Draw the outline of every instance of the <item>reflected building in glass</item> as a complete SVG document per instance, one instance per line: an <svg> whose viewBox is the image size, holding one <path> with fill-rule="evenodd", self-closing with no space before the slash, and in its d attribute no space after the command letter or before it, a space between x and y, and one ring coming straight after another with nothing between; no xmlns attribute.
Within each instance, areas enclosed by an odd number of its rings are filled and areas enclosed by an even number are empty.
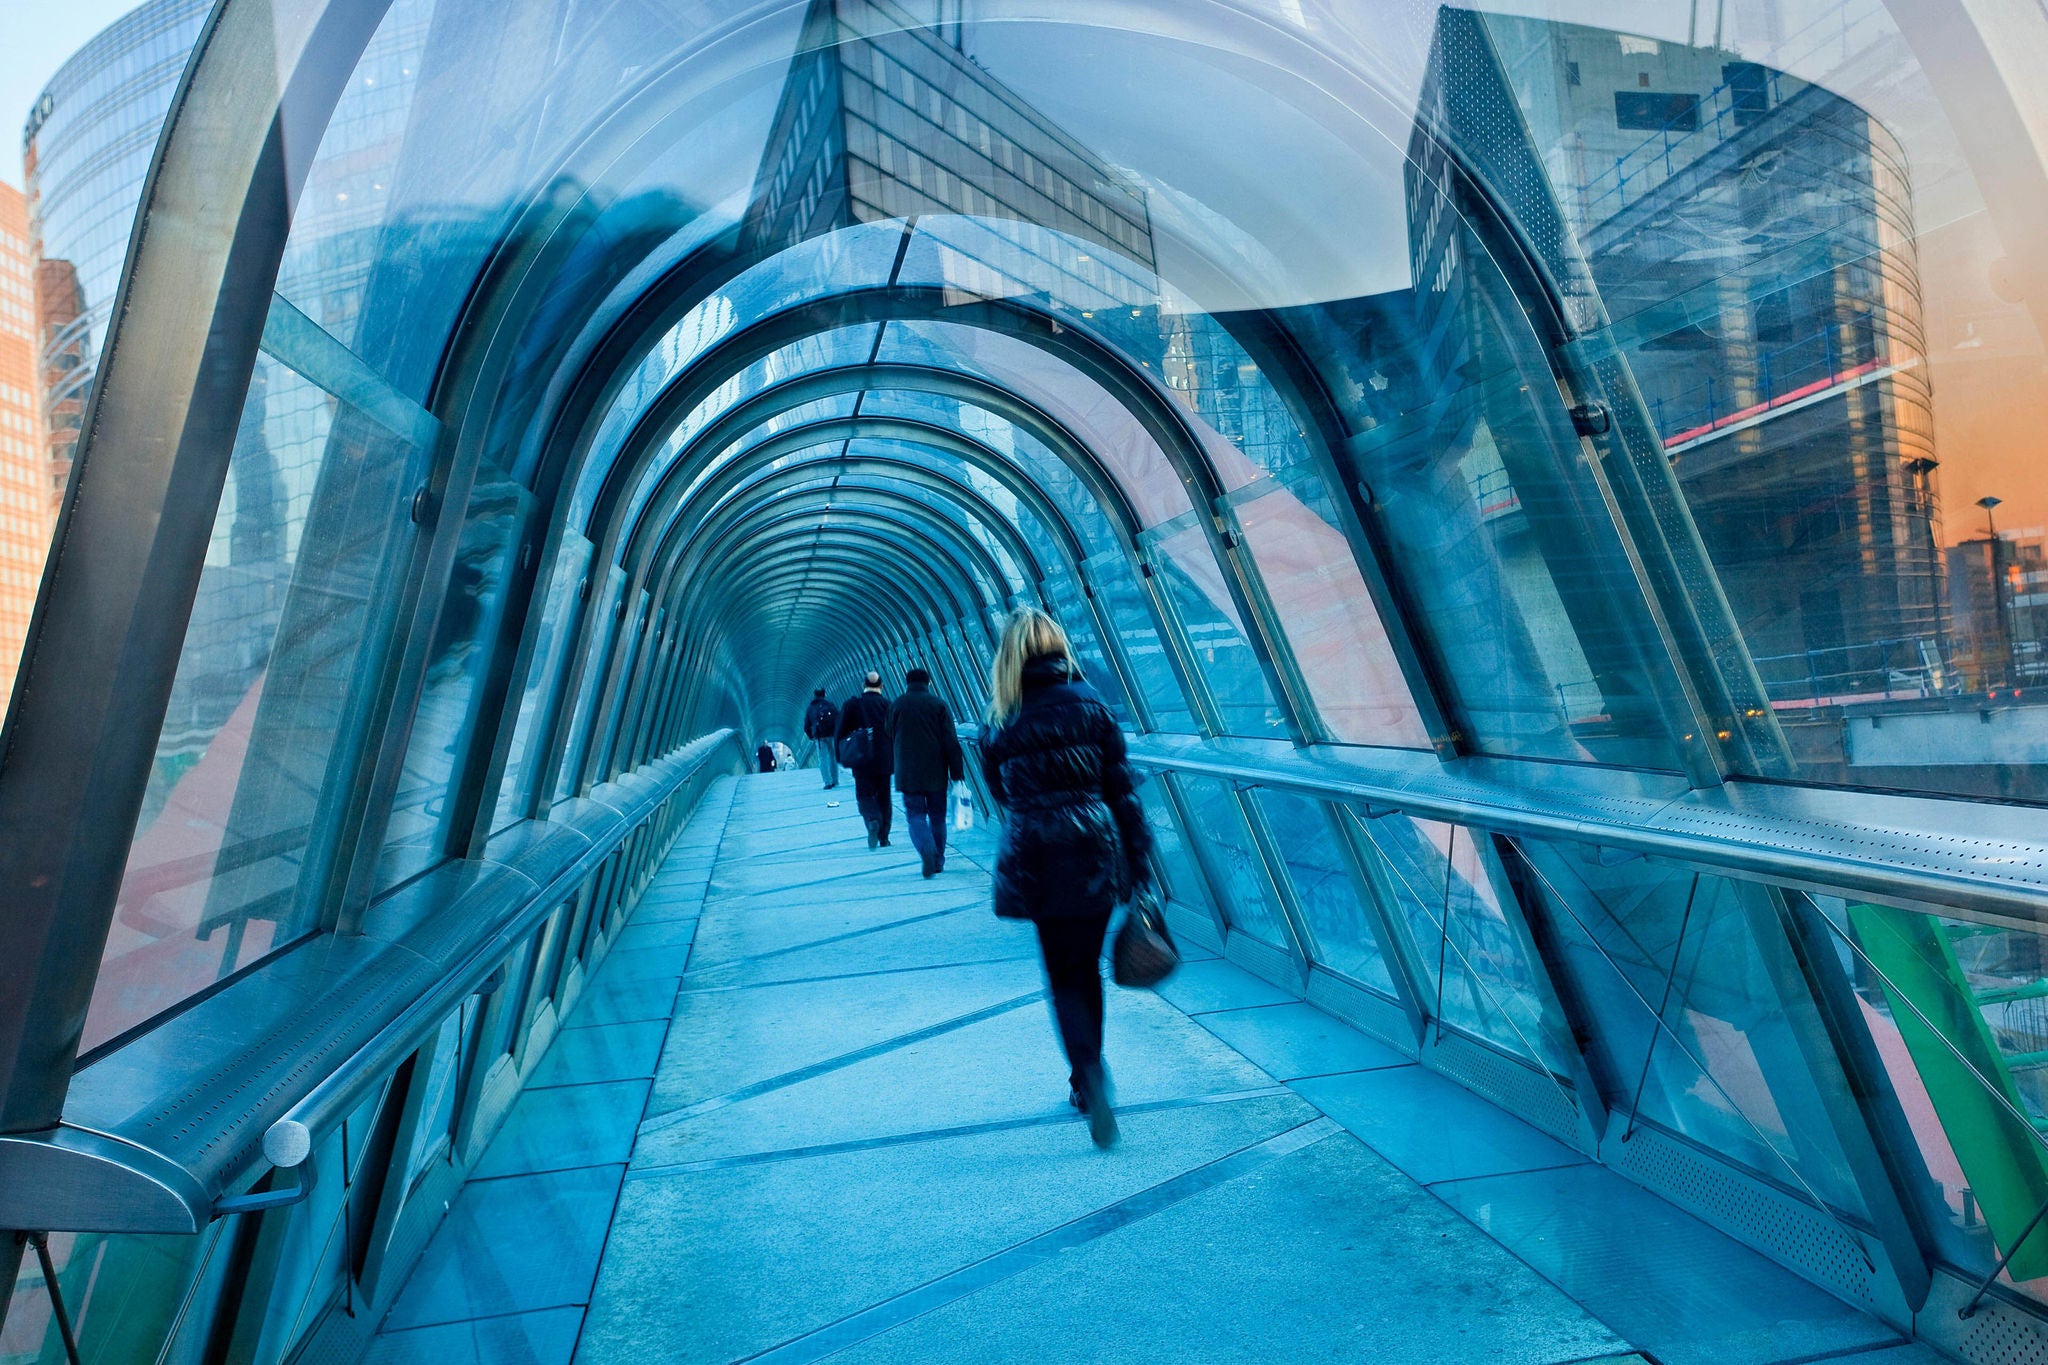
<svg viewBox="0 0 2048 1365"><path fill-rule="evenodd" d="M161 128L191 50L212 5L209 0L149 0L112 24L75 53L45 86L24 127L24 156L42 329L41 366L52 509L63 495L96 362L108 324L136 210Z"/></svg>
<svg viewBox="0 0 2048 1365"><path fill-rule="evenodd" d="M1150 225L1143 194L955 46L946 23L891 0L813 0L769 138L742 234L750 248L772 251L851 224L936 214L1008 218L1103 246L1148 268L1153 265ZM1000 259L988 261L990 292L1000 292L998 280L1028 278L1031 272ZM1115 267L1103 260L1097 288Z"/></svg>
<svg viewBox="0 0 2048 1365"><path fill-rule="evenodd" d="M1798 771L1817 777L1854 763L1851 711L1939 701L1962 684L1948 625L1949 604L1908 169L1899 143L1869 112L1825 89L1725 51L1570 24L1490 15L1480 21L1443 10L1421 120L1470 133L1478 118L1516 131L1520 163L1569 259L1562 287L1594 321L1592 347L1615 349L1652 425ZM1408 170L1419 333L1430 341L1425 369L1440 392L1516 363L1475 340L1461 257L1479 248L1468 229L1470 184L1419 131ZM1519 543L1529 512L1506 471L1475 455L1467 471L1499 541ZM1551 671L1576 725L1598 727L1612 708L1575 702L1600 690ZM1541 654L1575 653L1588 637L1567 596L1576 630L1531 626Z"/></svg>
<svg viewBox="0 0 2048 1365"><path fill-rule="evenodd" d="M43 451L35 389L35 303L26 202L21 192L0 182L0 718L5 715L47 551L50 526Z"/></svg>

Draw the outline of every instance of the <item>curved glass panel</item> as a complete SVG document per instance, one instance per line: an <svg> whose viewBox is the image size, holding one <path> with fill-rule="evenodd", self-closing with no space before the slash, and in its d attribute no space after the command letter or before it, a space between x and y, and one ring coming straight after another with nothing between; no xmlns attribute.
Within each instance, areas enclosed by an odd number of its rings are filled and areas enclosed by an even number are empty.
<svg viewBox="0 0 2048 1365"><path fill-rule="evenodd" d="M301 879L334 760L346 758L361 721L350 705L360 671L375 659L406 520L400 509L428 453L405 433L325 390L292 368L266 356L252 381L148 787L85 1028L83 1050L87 1052L314 928L322 888Z"/></svg>

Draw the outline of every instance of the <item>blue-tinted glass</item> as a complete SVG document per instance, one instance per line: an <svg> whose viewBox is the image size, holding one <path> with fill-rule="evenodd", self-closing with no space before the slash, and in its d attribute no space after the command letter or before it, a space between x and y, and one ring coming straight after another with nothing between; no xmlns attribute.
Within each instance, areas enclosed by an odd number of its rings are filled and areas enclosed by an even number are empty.
<svg viewBox="0 0 2048 1365"><path fill-rule="evenodd" d="M402 500L416 484L425 452L267 356L260 361L250 388L85 1030L87 1049L157 1014L312 927L318 889L299 885L316 814L345 791L353 776L330 761L347 756L352 703L384 622L381 610L405 547Z"/></svg>
<svg viewBox="0 0 2048 1365"><path fill-rule="evenodd" d="M1174 779L1187 808L1191 826L1190 833L1209 870L1211 880L1226 897L1224 912L1230 927L1276 947L1286 947L1291 939L1267 889L1265 869L1232 789L1216 779L1184 776Z"/></svg>
<svg viewBox="0 0 2048 1365"><path fill-rule="evenodd" d="M1519 845L1533 866L1578 996L1596 1016L1612 1074L1629 1088L1615 1103L1780 1182L1804 1181L1834 1206L1859 1212L1863 1205L1820 1099L1822 1088L1847 1093L1838 1077L1812 1075L1792 1020L1812 1017L1803 987L1789 985L1790 973L1773 973L1764 954L1790 955L1766 906L1743 903L1767 892L1636 858L1605 867L1598 851L1526 840ZM1760 939L1755 925L1760 922L1771 932Z"/></svg>
<svg viewBox="0 0 2048 1365"><path fill-rule="evenodd" d="M1321 803L1293 793L1263 788L1255 792L1282 855L1306 926L1314 941L1314 956L1322 965L1391 997L1398 995L1366 907Z"/></svg>
<svg viewBox="0 0 2048 1365"><path fill-rule="evenodd" d="M1282 714L1247 638L1234 600L1206 536L1198 526L1171 531L1154 542L1155 581L1160 582L1188 640L1204 684L1214 699L1225 734L1278 738L1287 735Z"/></svg>
<svg viewBox="0 0 2048 1365"><path fill-rule="evenodd" d="M1133 567L1121 551L1114 550L1086 561L1085 570L1118 633L1118 644L1152 710L1155 729L1179 733L1196 733L1198 726L1159 633L1151 605Z"/></svg>
<svg viewBox="0 0 2048 1365"><path fill-rule="evenodd" d="M1406 925L1418 983L1428 993L1423 1006L1443 1022L1558 1074L1566 1073L1572 1044L1568 1028L1557 1014L1519 921L1519 907L1502 900L1491 850L1478 841L1487 838L1463 827L1388 813L1364 824L1398 921Z"/></svg>
<svg viewBox="0 0 2048 1365"><path fill-rule="evenodd" d="M565 754L558 776L554 796L557 800L576 794L581 780L583 763L592 738L590 732L600 688L609 664L628 580L624 569L611 565L603 588L592 587L591 602L597 613L590 618L595 624L590 649L584 660L573 707L567 713Z"/></svg>
<svg viewBox="0 0 2048 1365"><path fill-rule="evenodd" d="M522 487L500 476L480 479L472 493L429 652L427 670L386 832L386 853L379 872L381 885L393 885L448 855L445 836L457 814L451 804L460 797L455 785L474 733L478 695L498 640L501 615L531 497Z"/></svg>
<svg viewBox="0 0 2048 1365"><path fill-rule="evenodd" d="M493 822L500 828L528 815L539 764L538 730L557 695L572 638L569 631L580 589L588 569L593 547L589 541L571 531L565 531L544 605L541 624L525 686L519 700L514 731Z"/></svg>
<svg viewBox="0 0 2048 1365"><path fill-rule="evenodd" d="M1150 773L1139 793L1152 831L1155 862L1164 882L1161 892L1206 917L1211 903L1211 897L1206 880L1186 842L1175 814L1166 778Z"/></svg>

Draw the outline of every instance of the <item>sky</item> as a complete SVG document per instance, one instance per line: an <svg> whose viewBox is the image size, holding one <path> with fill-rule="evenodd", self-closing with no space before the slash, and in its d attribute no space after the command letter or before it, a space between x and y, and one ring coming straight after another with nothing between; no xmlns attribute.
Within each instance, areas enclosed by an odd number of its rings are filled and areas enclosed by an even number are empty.
<svg viewBox="0 0 2048 1365"><path fill-rule="evenodd" d="M22 189L21 130L31 108L44 85L70 55L101 30L134 7L139 0L0 0L0 180Z"/></svg>

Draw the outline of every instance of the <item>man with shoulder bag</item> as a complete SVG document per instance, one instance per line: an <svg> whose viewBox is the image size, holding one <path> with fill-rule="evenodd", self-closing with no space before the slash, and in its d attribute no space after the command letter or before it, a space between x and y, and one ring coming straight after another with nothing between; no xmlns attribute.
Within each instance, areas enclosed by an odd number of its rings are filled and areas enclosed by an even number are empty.
<svg viewBox="0 0 2048 1365"><path fill-rule="evenodd" d="M888 847L893 812L890 785L894 760L892 740L888 732L889 700L881 691L881 674L871 671L865 675L863 691L847 699L840 709L836 736L838 761L853 772L857 805L866 824L869 848Z"/></svg>

